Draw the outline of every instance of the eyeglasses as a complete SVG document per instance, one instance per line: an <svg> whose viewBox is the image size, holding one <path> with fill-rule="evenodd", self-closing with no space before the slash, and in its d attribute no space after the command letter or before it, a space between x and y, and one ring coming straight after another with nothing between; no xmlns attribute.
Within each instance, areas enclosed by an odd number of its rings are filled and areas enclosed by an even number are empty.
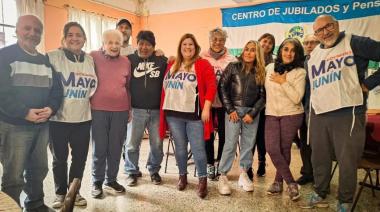
<svg viewBox="0 0 380 212"><path fill-rule="evenodd" d="M318 36L323 34L324 30L327 29L325 30L330 31L334 30L335 26L334 27L334 23L329 23L324 26L314 31L314 35Z"/></svg>
<svg viewBox="0 0 380 212"><path fill-rule="evenodd" d="M319 41L304 41L303 44L305 46L310 45L308 44L315 45L319 44Z"/></svg>
<svg viewBox="0 0 380 212"><path fill-rule="evenodd" d="M211 39L212 44L213 43L217 43L217 42L221 43L225 43L227 41L224 39L212 38L214 39Z"/></svg>

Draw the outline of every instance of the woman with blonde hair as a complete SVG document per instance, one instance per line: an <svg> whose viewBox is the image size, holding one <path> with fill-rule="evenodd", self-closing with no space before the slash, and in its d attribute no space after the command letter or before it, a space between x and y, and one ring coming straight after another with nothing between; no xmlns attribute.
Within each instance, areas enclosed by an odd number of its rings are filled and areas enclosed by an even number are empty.
<svg viewBox="0 0 380 212"><path fill-rule="evenodd" d="M228 180L227 175L231 168L234 160L238 140L241 134L240 145L240 168L241 172L238 183L239 187L242 187L244 191L253 191L253 182L248 178L247 171L252 165L252 149L255 143L257 130L259 119L259 113L265 105L265 95L264 86L265 76L264 55L262 49L257 41L249 41L244 47L243 51L239 58L239 62L233 62L228 65L223 73L218 86L218 91L226 111L225 120L225 128L226 132L225 143L219 167L220 176L218 184L218 190L221 195L229 195L231 191Z"/></svg>
<svg viewBox="0 0 380 212"><path fill-rule="evenodd" d="M199 57L200 47L195 38L192 34L184 34L180 40L177 51L177 56L174 64L169 64L164 80L161 98L160 133L161 138L164 138L166 131L166 120L173 137L176 150L175 154L179 170L179 175L178 190L184 190L187 185L187 147L189 142L193 154L196 167L198 171L199 184L198 185L198 196L204 199L207 195L207 164L204 140L209 139L211 130L213 130L211 112L211 106L215 96L216 90L216 79L212 67L208 61Z"/></svg>
<svg viewBox="0 0 380 212"><path fill-rule="evenodd" d="M263 109L260 113L260 119L257 132L256 138L256 142L254 148L252 149L252 153L253 155L257 146L258 162L257 176L262 177L264 177L266 172L266 160L265 137L265 108L263 108ZM273 58L273 52L275 48L275 39L273 35L269 33L264 33L258 40L259 43L263 50L264 54L264 56L265 66L271 63L273 63L274 59ZM253 169L251 167L247 172L251 180L252 180L254 175L253 173Z"/></svg>

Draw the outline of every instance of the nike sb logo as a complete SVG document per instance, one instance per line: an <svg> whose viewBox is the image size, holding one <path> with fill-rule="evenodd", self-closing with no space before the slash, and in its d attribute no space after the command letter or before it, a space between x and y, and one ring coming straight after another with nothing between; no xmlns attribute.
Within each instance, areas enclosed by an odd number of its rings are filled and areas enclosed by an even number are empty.
<svg viewBox="0 0 380 212"><path fill-rule="evenodd" d="M150 79L151 78L155 78L159 77L160 74L159 67L155 67L154 64L154 62L140 62L136 68L134 69L133 74L135 78L139 78L141 77L149 74Z"/></svg>

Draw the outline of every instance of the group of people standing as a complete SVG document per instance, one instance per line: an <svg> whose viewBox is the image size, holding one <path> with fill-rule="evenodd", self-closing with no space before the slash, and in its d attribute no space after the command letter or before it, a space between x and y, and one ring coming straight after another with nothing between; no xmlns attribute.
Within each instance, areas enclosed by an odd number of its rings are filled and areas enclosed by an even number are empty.
<svg viewBox="0 0 380 212"><path fill-rule="evenodd" d="M41 22L36 16L26 15L19 18L16 26L17 44L0 49L0 159L4 168L1 189L18 202L22 189L27 195L22 205L26 211L43 211L48 209L43 200L43 181L48 171L46 147L48 143L53 156L53 170L56 198L51 206L57 208L61 207L70 184L74 178L82 179L92 133L92 197L101 199L104 189L114 193L123 193L126 189L117 180L122 152L124 147L125 161L124 170L127 175L127 186L135 186L142 175L139 166L140 145L146 128L149 135L150 150L147 165L152 183L158 185L163 182L159 173L163 156L163 140L169 131L174 138L175 156L179 171L178 190L184 190L188 185L187 176L188 142L192 152L199 179L197 194L201 199L207 197L207 179L218 180L218 192L223 195L232 194L227 174L231 169L239 141L240 145L239 177L238 184L245 191L254 191L252 163L254 150L257 145L259 157L258 176L265 176L265 155L267 151L276 169L276 175L272 184L267 190L268 195L282 194L284 180L290 199L294 201L300 198L299 185L314 181L315 190L304 208L323 207L329 206L324 200L329 192L329 180L332 157L336 158L340 166L338 211L349 209L356 187L356 168L364 147L366 97L369 90L380 84L380 71L364 80L369 60L380 61L380 42L339 31L339 25L333 16L326 15L318 16L313 25L314 34L304 37L304 47L298 39L288 38L281 42L274 59L275 40L273 35L265 33L257 41L251 40L245 44L239 57L231 56L225 46L227 33L219 28L212 29L209 35L210 47L203 53L194 35L186 34L180 38L175 59L168 61L162 51L155 49L156 41L153 32L145 30L138 32L136 49L128 44L133 25L127 20L122 18L117 24L116 29L104 31L102 48L87 55L82 49L87 39L82 26L74 21L64 25L62 47L43 55L37 52L36 47L40 41L43 27ZM290 170L292 143L299 129L301 137L302 175L300 179L295 180ZM326 86L322 85L317 77L336 72L342 77ZM214 129L217 125L219 141L216 160L214 150ZM87 205L86 199L78 193L75 201L75 205ZM67 161L70 148L72 161L68 172ZM126 141L128 124L132 126L129 137ZM327 60L340 56L342 60Z"/></svg>

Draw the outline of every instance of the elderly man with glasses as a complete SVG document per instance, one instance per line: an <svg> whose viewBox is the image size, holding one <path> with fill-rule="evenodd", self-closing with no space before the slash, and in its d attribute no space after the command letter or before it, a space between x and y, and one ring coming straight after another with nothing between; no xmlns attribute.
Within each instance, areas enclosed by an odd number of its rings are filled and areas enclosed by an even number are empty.
<svg viewBox="0 0 380 212"><path fill-rule="evenodd" d="M314 49L320 42L318 40L315 36L316 35L310 34L309 34L305 36L303 42L304 51L305 55L307 58L309 57L311 53Z"/></svg>
<svg viewBox="0 0 380 212"><path fill-rule="evenodd" d="M305 94L302 102L305 110L305 114L304 118L303 123L300 129L300 151L302 162L302 166L300 171L301 175L296 181L299 185L303 185L314 182L312 165L311 160L311 148L307 141L307 117L308 113L310 92L309 93L310 88L309 84L310 83L306 83ZM320 43L317 39L313 34L306 34L303 40L303 46L306 60L310 58L310 55L314 48ZM308 82L308 78L307 81Z"/></svg>
<svg viewBox="0 0 380 212"><path fill-rule="evenodd" d="M356 188L357 178L357 167L363 152L365 140L365 124L366 102L368 91L380 84L380 76L379 72L365 79L365 73L368 67L369 60L380 61L380 42L367 38L339 31L339 23L333 16L327 15L318 16L313 24L314 34L321 44L312 51L306 65L310 84L309 136L309 140L312 150L312 159L315 187L315 191L310 197L308 204L302 206L303 208L328 207L328 203L324 201L329 192L329 188L332 160L334 153L339 164L339 183L337 211L349 211L351 207Z"/></svg>

